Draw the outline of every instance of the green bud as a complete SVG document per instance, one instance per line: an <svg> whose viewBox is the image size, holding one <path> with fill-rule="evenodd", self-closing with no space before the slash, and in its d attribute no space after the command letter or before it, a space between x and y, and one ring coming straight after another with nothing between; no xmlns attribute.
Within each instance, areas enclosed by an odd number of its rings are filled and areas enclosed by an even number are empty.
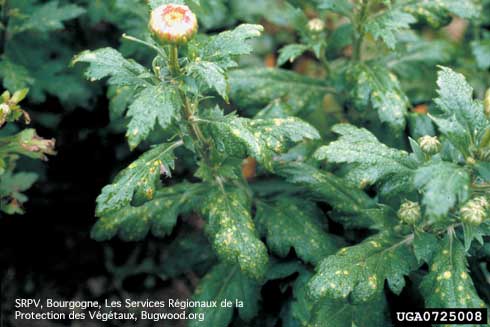
<svg viewBox="0 0 490 327"><path fill-rule="evenodd" d="M325 25L324 21L318 18L313 18L315 19L311 19L308 23L308 29L312 32L318 33L324 30L325 29Z"/></svg>
<svg viewBox="0 0 490 327"><path fill-rule="evenodd" d="M440 142L436 136L432 136L426 135L427 136L420 137L418 140L419 145L423 152L429 155L431 155L435 154L439 152L441 147L441 143Z"/></svg>
<svg viewBox="0 0 490 327"><path fill-rule="evenodd" d="M462 222L475 226L479 226L484 220L487 216L486 210L489 204L486 198L482 197L478 197L473 199L469 201L460 209L460 213Z"/></svg>
<svg viewBox="0 0 490 327"><path fill-rule="evenodd" d="M421 216L421 210L420 205L416 202L408 201L404 201L406 202L402 203L398 211L398 216L401 221L409 225L413 225L418 221L420 220Z"/></svg>

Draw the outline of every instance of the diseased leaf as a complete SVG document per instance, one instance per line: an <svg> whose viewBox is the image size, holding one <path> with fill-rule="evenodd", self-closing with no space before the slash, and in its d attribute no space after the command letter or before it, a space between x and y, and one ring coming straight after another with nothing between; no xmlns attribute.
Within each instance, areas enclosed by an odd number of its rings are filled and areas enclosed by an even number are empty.
<svg viewBox="0 0 490 327"><path fill-rule="evenodd" d="M409 176L413 174L416 164L406 151L390 148L380 142L372 133L365 129L346 124L335 125L331 130L341 135L338 140L330 143L329 145L320 147L314 155L317 159L321 160L325 159L332 163L350 164L346 177L361 187L379 182L384 182L388 180L399 180L401 176ZM405 181L405 185L409 186L409 181Z"/></svg>
<svg viewBox="0 0 490 327"><path fill-rule="evenodd" d="M467 268L468 264L465 256L465 252L463 246L459 240L449 234L440 243L440 245L430 265L430 272L425 276L420 285L420 290L424 298L425 303L427 308L482 308L486 307L484 302L478 296Z"/></svg>
<svg viewBox="0 0 490 327"><path fill-rule="evenodd" d="M259 37L263 31L263 27L261 25L251 24L242 24L232 30L223 32L219 34L210 37L207 42L198 45L201 59L207 61L215 62L223 68L229 68L237 65L231 56L245 55L251 53L253 49L249 41L250 39Z"/></svg>
<svg viewBox="0 0 490 327"><path fill-rule="evenodd" d="M245 152L256 159L268 169L272 169L272 160L274 155L285 151L291 143L295 143L308 139L317 139L320 137L317 131L313 127L306 123L295 117L267 119L250 119L238 117L232 113L224 117L220 112L215 112L213 117L199 120L206 125L206 131L214 141L218 150L226 156L244 157Z"/></svg>
<svg viewBox="0 0 490 327"><path fill-rule="evenodd" d="M451 13L463 18L476 18L480 13L481 9L477 1L473 0L462 1L456 0L443 0L439 1L404 1L407 3L403 5L403 10L415 16L422 18L435 27L438 27L442 25L447 24L451 21L450 14Z"/></svg>
<svg viewBox="0 0 490 327"><path fill-rule="evenodd" d="M127 127L127 131L126 135L131 149L136 148L143 140L147 138L157 122L164 129L170 126L173 119L179 119L182 102L177 90L171 86L149 86L139 93L134 101L128 108L127 115L130 119Z"/></svg>
<svg viewBox="0 0 490 327"><path fill-rule="evenodd" d="M365 110L371 107L377 111L380 121L386 123L393 128L399 131L405 127L406 121L407 108L409 105L409 101L401 87L397 77L384 66L374 63L359 63L352 65L348 72L348 78L353 87L351 92L352 100L356 109Z"/></svg>
<svg viewBox="0 0 490 327"><path fill-rule="evenodd" d="M222 327L228 326L232 318L235 307L237 310L241 319L248 321L257 315L258 309L258 303L260 296L260 289L258 284L253 280L243 274L238 266L221 263L215 266L200 282L193 297L194 301L215 301L217 307L195 307L192 311L197 314L204 313L204 321L189 320L189 327L197 326ZM221 302L225 300L233 302L231 307L226 306L222 307ZM243 307L236 307L237 300L243 302Z"/></svg>
<svg viewBox="0 0 490 327"><path fill-rule="evenodd" d="M463 203L469 198L469 189L470 177L465 169L453 163L442 161L431 161L429 165L418 168L415 173L414 180L414 185L423 192L423 196L422 203L424 204L427 214L436 218L445 216L451 208L452 208L458 203Z"/></svg>
<svg viewBox="0 0 490 327"><path fill-rule="evenodd" d="M224 69L212 62L202 61L197 62L193 62L187 66L188 74L195 77L206 85L210 88L215 90L225 101L228 101L228 84Z"/></svg>
<svg viewBox="0 0 490 327"><path fill-rule="evenodd" d="M114 212L130 204L136 192L149 200L153 198L156 186L160 179L161 175L171 176L171 171L174 167L174 158L173 150L182 143L178 142L169 144L165 143L157 146L143 154L135 161L117 175L113 183L104 187L97 199L97 205L96 212L98 216L104 216Z"/></svg>
<svg viewBox="0 0 490 327"><path fill-rule="evenodd" d="M145 85L144 79L151 76L147 69L133 60L124 58L118 51L112 48L103 48L93 51L84 51L73 58L72 64L83 62L90 63L85 75L89 80L94 81L109 77L108 83L114 85L127 85L138 86Z"/></svg>
<svg viewBox="0 0 490 327"><path fill-rule="evenodd" d="M281 197L270 203L261 202L257 203L257 210L255 219L259 233L265 238L270 249L279 256L284 257L289 254L290 248L294 248L297 255L303 260L310 263L315 264L328 255L333 254L337 249L338 242L334 236L326 233L324 224L321 220L322 214L314 204L303 200L297 200L291 197Z"/></svg>
<svg viewBox="0 0 490 327"><path fill-rule="evenodd" d="M359 214L374 206L374 202L362 191L352 186L346 181L330 173L322 171L306 164L298 163L289 163L285 164L281 164L275 169L278 174L284 177L291 183L303 185L319 196L318 200L327 202L337 211L349 214Z"/></svg>
<svg viewBox="0 0 490 327"><path fill-rule="evenodd" d="M175 225L180 214L190 212L200 197L204 189L202 184L181 183L173 186L165 187L156 191L153 199L137 207L127 205L115 211L113 209L107 214L102 215L93 227L91 233L91 237L98 241L103 241L111 239L118 233L121 238L126 241L135 241L143 239L150 230L156 237L162 237L171 233Z"/></svg>
<svg viewBox="0 0 490 327"><path fill-rule="evenodd" d="M224 191L219 189L209 192L201 210L207 220L206 231L210 238L214 248L221 260L232 265L238 265L244 274L256 279L260 279L264 277L267 270L268 256L266 247L258 237L250 212L249 202L245 195L238 189Z"/></svg>
<svg viewBox="0 0 490 327"><path fill-rule="evenodd" d="M482 103L473 100L473 89L466 81L465 77L461 74L457 73L450 69L445 67L441 67L437 80L439 97L434 100L443 113L433 118L435 122L452 143L457 148L463 153L467 153L470 144L478 145L483 132L488 123L484 113Z"/></svg>
<svg viewBox="0 0 490 327"><path fill-rule="evenodd" d="M35 183L38 178L38 174L27 172L13 173L10 171L6 171L0 175L0 210L8 214L23 214L24 212L22 205L24 203L28 200L27 196L22 193L30 188Z"/></svg>
<svg viewBox="0 0 490 327"><path fill-rule="evenodd" d="M388 9L388 10L372 16L366 21L365 28L366 32L370 33L376 39L382 39L387 46L391 49L395 48L397 41L396 34L405 29L408 29L410 24L412 24L416 22L415 18L411 15L400 10L394 9Z"/></svg>
<svg viewBox="0 0 490 327"><path fill-rule="evenodd" d="M337 254L330 256L323 260L317 268L316 273L307 285L312 296L317 299L321 299L327 297L335 299L346 299L350 294L354 304L371 300L382 294L385 278L390 288L394 293L399 294L405 285L404 277L417 267L416 259L407 244L410 238L400 239L387 232L370 237L358 245L341 249Z"/></svg>
<svg viewBox="0 0 490 327"><path fill-rule="evenodd" d="M323 105L323 99L326 94L334 92L333 90L325 80L318 80L289 71L281 69L263 68L248 68L231 71L228 75L231 90L230 97L239 107L250 108L262 108L271 102L278 99L282 102L286 102L293 108L295 108L295 113L307 113L303 111L313 111Z"/></svg>

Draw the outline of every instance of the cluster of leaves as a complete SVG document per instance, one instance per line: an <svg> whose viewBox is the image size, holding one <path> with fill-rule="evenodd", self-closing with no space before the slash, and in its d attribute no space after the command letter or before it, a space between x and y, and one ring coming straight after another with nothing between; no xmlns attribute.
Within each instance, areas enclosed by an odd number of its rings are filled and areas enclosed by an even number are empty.
<svg viewBox="0 0 490 327"><path fill-rule="evenodd" d="M48 95L57 97L64 106L87 105L91 95L91 90L78 73L71 70L68 66L70 59L74 54L72 38L69 31L65 29L65 24L83 14L85 10L81 7L66 1L53 0L46 2L31 0L14 1L10 0L1 0L0 7L2 15L0 29L0 76L4 88L12 92L22 88L30 88L29 100L38 103L44 102Z"/></svg>
<svg viewBox="0 0 490 327"><path fill-rule="evenodd" d="M28 89L21 89L12 94L8 91L3 92L1 96L2 103L0 105L0 127L2 127L0 139L0 210L8 214L23 214L23 203L27 201L27 196L22 193L31 187L37 179L37 174L30 172L15 172L16 165L16 161L22 156L35 159L47 160L46 155L54 155L54 140L41 139L36 133L34 129L25 129L19 132L15 133L15 129L10 128L4 124L24 119L27 125L30 121L29 115L21 107L19 103L28 95Z"/></svg>
<svg viewBox="0 0 490 327"><path fill-rule="evenodd" d="M420 30L438 30L456 16L470 20L478 28L483 25L480 2L380 0L348 1L319 0L282 2L281 15L266 17L269 22L297 31L298 39L281 48L277 62L280 66L307 58L311 52L321 73L309 76L281 68L241 67L240 56L252 53L252 41L262 33L262 26L247 23L217 34L198 34L190 43L178 47L156 43L145 29L148 10L142 3L136 24L122 28L132 32L133 48L153 53L149 62L136 51L108 48L82 52L72 61L87 63L86 77L92 81L108 78L111 115L125 118L129 147L147 150L105 186L97 200L97 221L91 235L102 242L117 235L125 240L138 241L150 233L162 238L172 234L177 223L194 213L205 219L204 232L215 254L210 254L201 241L189 252L202 252L214 265L202 278L193 298L199 300L243 300L244 307L195 310L206 313L205 326L226 326L234 319L272 325L280 320L287 326L350 326L389 326L387 292L422 297L427 308L464 308L487 307L490 296L484 282L473 283L475 269L488 275L488 265L469 265L468 256L475 262L487 261L490 230L490 95L485 106L464 76L438 64L453 64L464 71L471 65L486 69L485 34L472 41L472 64L458 57L455 44L445 39L429 40ZM328 144L329 130L316 131L315 114L329 112L335 107L343 108L341 115L353 124L336 124L330 131L341 136ZM279 314L269 316L261 306L261 288L268 283L280 283L282 294ZM243 159L257 161L256 178L249 180L242 173ZM191 257L185 266L177 259L168 259L186 272L202 265L202 259ZM199 14L210 2L219 7L222 1L185 1ZM232 15L215 27L203 21L204 30L235 23ZM168 1L149 1L150 9ZM412 105L422 103L425 109L410 111ZM129 52L150 66L126 57ZM484 81L488 71L473 75ZM181 235L183 243L194 236Z"/></svg>

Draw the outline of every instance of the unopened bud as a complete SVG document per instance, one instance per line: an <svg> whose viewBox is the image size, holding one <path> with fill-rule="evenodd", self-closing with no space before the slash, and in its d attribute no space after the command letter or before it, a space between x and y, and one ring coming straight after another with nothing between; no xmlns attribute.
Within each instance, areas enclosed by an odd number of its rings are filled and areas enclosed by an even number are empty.
<svg viewBox="0 0 490 327"><path fill-rule="evenodd" d="M152 11L149 25L149 29L158 40L163 44L183 44L188 42L198 30L198 23L195 14L185 5L171 4L167 4L158 7Z"/></svg>
<svg viewBox="0 0 490 327"><path fill-rule="evenodd" d="M479 226L487 216L486 211L488 207L488 202L484 197L479 197L469 201L460 209L461 219L464 223L470 224L475 226Z"/></svg>
<svg viewBox="0 0 490 327"><path fill-rule="evenodd" d="M309 20L308 25L308 29L312 32L318 32L316 33L323 31L325 27L325 25L324 21L318 18L314 18L314 19Z"/></svg>
<svg viewBox="0 0 490 327"><path fill-rule="evenodd" d="M412 225L416 223L421 217L421 210L420 205L416 202L409 201L405 201L400 207L398 211L398 216L401 221L407 224Z"/></svg>
<svg viewBox="0 0 490 327"><path fill-rule="evenodd" d="M418 140L419 145L423 152L429 155L437 154L440 150L441 144L437 137L436 136L432 136L426 135L427 136L420 137Z"/></svg>

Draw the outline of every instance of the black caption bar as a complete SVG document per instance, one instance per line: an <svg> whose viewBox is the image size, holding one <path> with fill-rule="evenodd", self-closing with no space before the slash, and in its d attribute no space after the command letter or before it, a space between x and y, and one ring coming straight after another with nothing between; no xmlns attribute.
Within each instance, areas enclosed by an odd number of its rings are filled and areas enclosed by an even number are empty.
<svg viewBox="0 0 490 327"><path fill-rule="evenodd" d="M431 324L488 324L488 313L486 308L472 309L456 309L458 308L451 309L433 308L431 309L425 309L413 311L399 311L395 312L395 326L411 326Z"/></svg>

